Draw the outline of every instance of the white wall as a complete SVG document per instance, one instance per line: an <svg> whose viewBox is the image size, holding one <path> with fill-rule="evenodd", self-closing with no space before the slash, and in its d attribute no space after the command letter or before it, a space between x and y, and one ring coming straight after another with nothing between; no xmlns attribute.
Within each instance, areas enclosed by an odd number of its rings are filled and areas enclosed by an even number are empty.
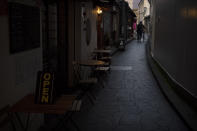
<svg viewBox="0 0 197 131"><path fill-rule="evenodd" d="M149 4L148 0L142 0L140 4L139 5L139 11L140 15L139 13L140 17L139 15L139 21L144 21L144 19L145 17L150 15L150 2ZM146 6L146 12L144 9Z"/></svg>
<svg viewBox="0 0 197 131"><path fill-rule="evenodd" d="M97 9L93 8L93 3L91 2L83 2L85 6L86 14L86 18L89 18L91 23L91 39L89 45L87 45L86 38L86 30L83 29L86 27L82 19L82 2L76 1L76 4L73 0L69 0L69 20L68 18L69 24L68 29L69 35L68 33L69 39L69 51L68 56L69 54L69 59L68 63L69 65L68 69L69 73L69 86L72 87L73 85L73 78L74 80L73 72L73 68L72 63L74 60L79 61L81 61L91 59L91 55L93 50L96 48L97 48L97 30L96 26L97 16L96 10Z"/></svg>
<svg viewBox="0 0 197 131"><path fill-rule="evenodd" d="M133 8L133 0L124 0L127 1L129 4L129 6L132 10Z"/></svg>
<svg viewBox="0 0 197 131"><path fill-rule="evenodd" d="M139 22L143 21L144 17L144 0L139 4L139 18L138 22Z"/></svg>
<svg viewBox="0 0 197 131"><path fill-rule="evenodd" d="M83 23L82 21L81 32L81 60L85 60L90 59L92 51L96 48L97 48L97 27L96 29L97 18L96 9L93 9L93 3L91 2L85 2L87 17L88 18L90 19L91 23L91 38L90 43L88 46L86 43L86 31L84 30L85 24L83 24Z"/></svg>
<svg viewBox="0 0 197 131"><path fill-rule="evenodd" d="M197 47L196 43L197 25L196 26L197 20L197 11L196 4L197 6L197 1L191 0L154 0L155 18L155 37L153 37L154 41L154 47L152 51L154 53L154 57L171 77L187 92L196 99L197 97L197 88L196 84L197 78L196 80L197 67L196 69L197 63L196 58L197 54L196 51Z"/></svg>
<svg viewBox="0 0 197 131"><path fill-rule="evenodd" d="M150 32L151 30L150 34L151 32L151 40L150 38L151 42L151 52L152 56L154 56L153 49L154 51L155 37L155 32L156 18L156 1L154 0L152 0L152 6L150 7L151 9L150 10L151 16L150 14L151 18L151 22L150 20L151 24L150 26L151 26Z"/></svg>
<svg viewBox="0 0 197 131"><path fill-rule="evenodd" d="M24 96L29 93L33 93L35 91L36 83L36 75L37 71L42 69L42 45L40 48L36 48L31 50L25 51L18 53L14 54L10 54L9 49L9 32L8 17L7 15L5 16L0 16L0 58L1 62L0 67L0 74L1 72L0 79L1 84L0 91L0 108L8 104L13 104ZM27 0L24 2L30 5L33 5L32 0L28 2Z"/></svg>
<svg viewBox="0 0 197 131"><path fill-rule="evenodd" d="M149 4L148 0L144 0L144 7L148 8L147 9L144 16L145 16L145 17L150 15L150 2Z"/></svg>

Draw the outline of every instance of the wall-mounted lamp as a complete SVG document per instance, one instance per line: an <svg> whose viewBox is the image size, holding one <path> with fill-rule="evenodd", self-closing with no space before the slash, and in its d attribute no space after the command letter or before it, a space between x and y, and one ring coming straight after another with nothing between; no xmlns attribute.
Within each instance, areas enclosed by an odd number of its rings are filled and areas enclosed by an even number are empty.
<svg viewBox="0 0 197 131"><path fill-rule="evenodd" d="M97 9L97 13L98 15L102 14L102 9L100 8Z"/></svg>

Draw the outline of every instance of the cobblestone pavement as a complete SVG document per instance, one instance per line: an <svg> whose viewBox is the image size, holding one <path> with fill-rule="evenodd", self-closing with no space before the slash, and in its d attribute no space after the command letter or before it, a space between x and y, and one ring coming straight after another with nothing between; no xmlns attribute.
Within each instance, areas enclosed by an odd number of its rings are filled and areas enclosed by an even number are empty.
<svg viewBox="0 0 197 131"><path fill-rule="evenodd" d="M79 125L82 131L189 131L183 122L169 104L166 99L161 92L149 68L146 60L145 47L145 43L139 43L134 40L126 46L126 51L116 53L113 57L112 64L112 69L110 74L106 79L106 88L100 89L97 95L97 99L94 106L90 105L82 110L75 119Z"/></svg>

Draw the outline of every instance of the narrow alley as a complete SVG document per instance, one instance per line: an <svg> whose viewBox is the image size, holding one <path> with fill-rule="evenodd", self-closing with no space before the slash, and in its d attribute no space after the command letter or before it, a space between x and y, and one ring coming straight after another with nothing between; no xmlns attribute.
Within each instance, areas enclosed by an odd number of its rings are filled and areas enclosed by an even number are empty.
<svg viewBox="0 0 197 131"><path fill-rule="evenodd" d="M64 130L73 131L197 131L197 69L196 52L197 46L196 42L197 26L197 0L0 0L0 58L1 62L0 67L0 131L60 131Z"/></svg>
<svg viewBox="0 0 197 131"><path fill-rule="evenodd" d="M79 124L82 131L188 131L188 129L180 118L167 101L158 86L148 66L146 58L145 47L145 42L138 42L135 40L128 44L126 50L123 52L118 52L113 56L111 73L107 79L106 88L99 91L97 95L97 99L95 105L85 108L76 119Z"/></svg>

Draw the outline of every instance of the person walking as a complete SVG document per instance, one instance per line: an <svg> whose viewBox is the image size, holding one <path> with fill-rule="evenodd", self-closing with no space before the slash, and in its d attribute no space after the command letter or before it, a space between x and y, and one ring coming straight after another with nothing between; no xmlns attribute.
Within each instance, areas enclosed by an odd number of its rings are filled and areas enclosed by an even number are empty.
<svg viewBox="0 0 197 131"><path fill-rule="evenodd" d="M137 27L136 20L133 24L133 33L134 39L137 39L137 32L136 31Z"/></svg>
<svg viewBox="0 0 197 131"><path fill-rule="evenodd" d="M142 35L144 38L144 32L145 28L143 24L142 23L141 21L137 26L137 40L140 41L141 41Z"/></svg>

